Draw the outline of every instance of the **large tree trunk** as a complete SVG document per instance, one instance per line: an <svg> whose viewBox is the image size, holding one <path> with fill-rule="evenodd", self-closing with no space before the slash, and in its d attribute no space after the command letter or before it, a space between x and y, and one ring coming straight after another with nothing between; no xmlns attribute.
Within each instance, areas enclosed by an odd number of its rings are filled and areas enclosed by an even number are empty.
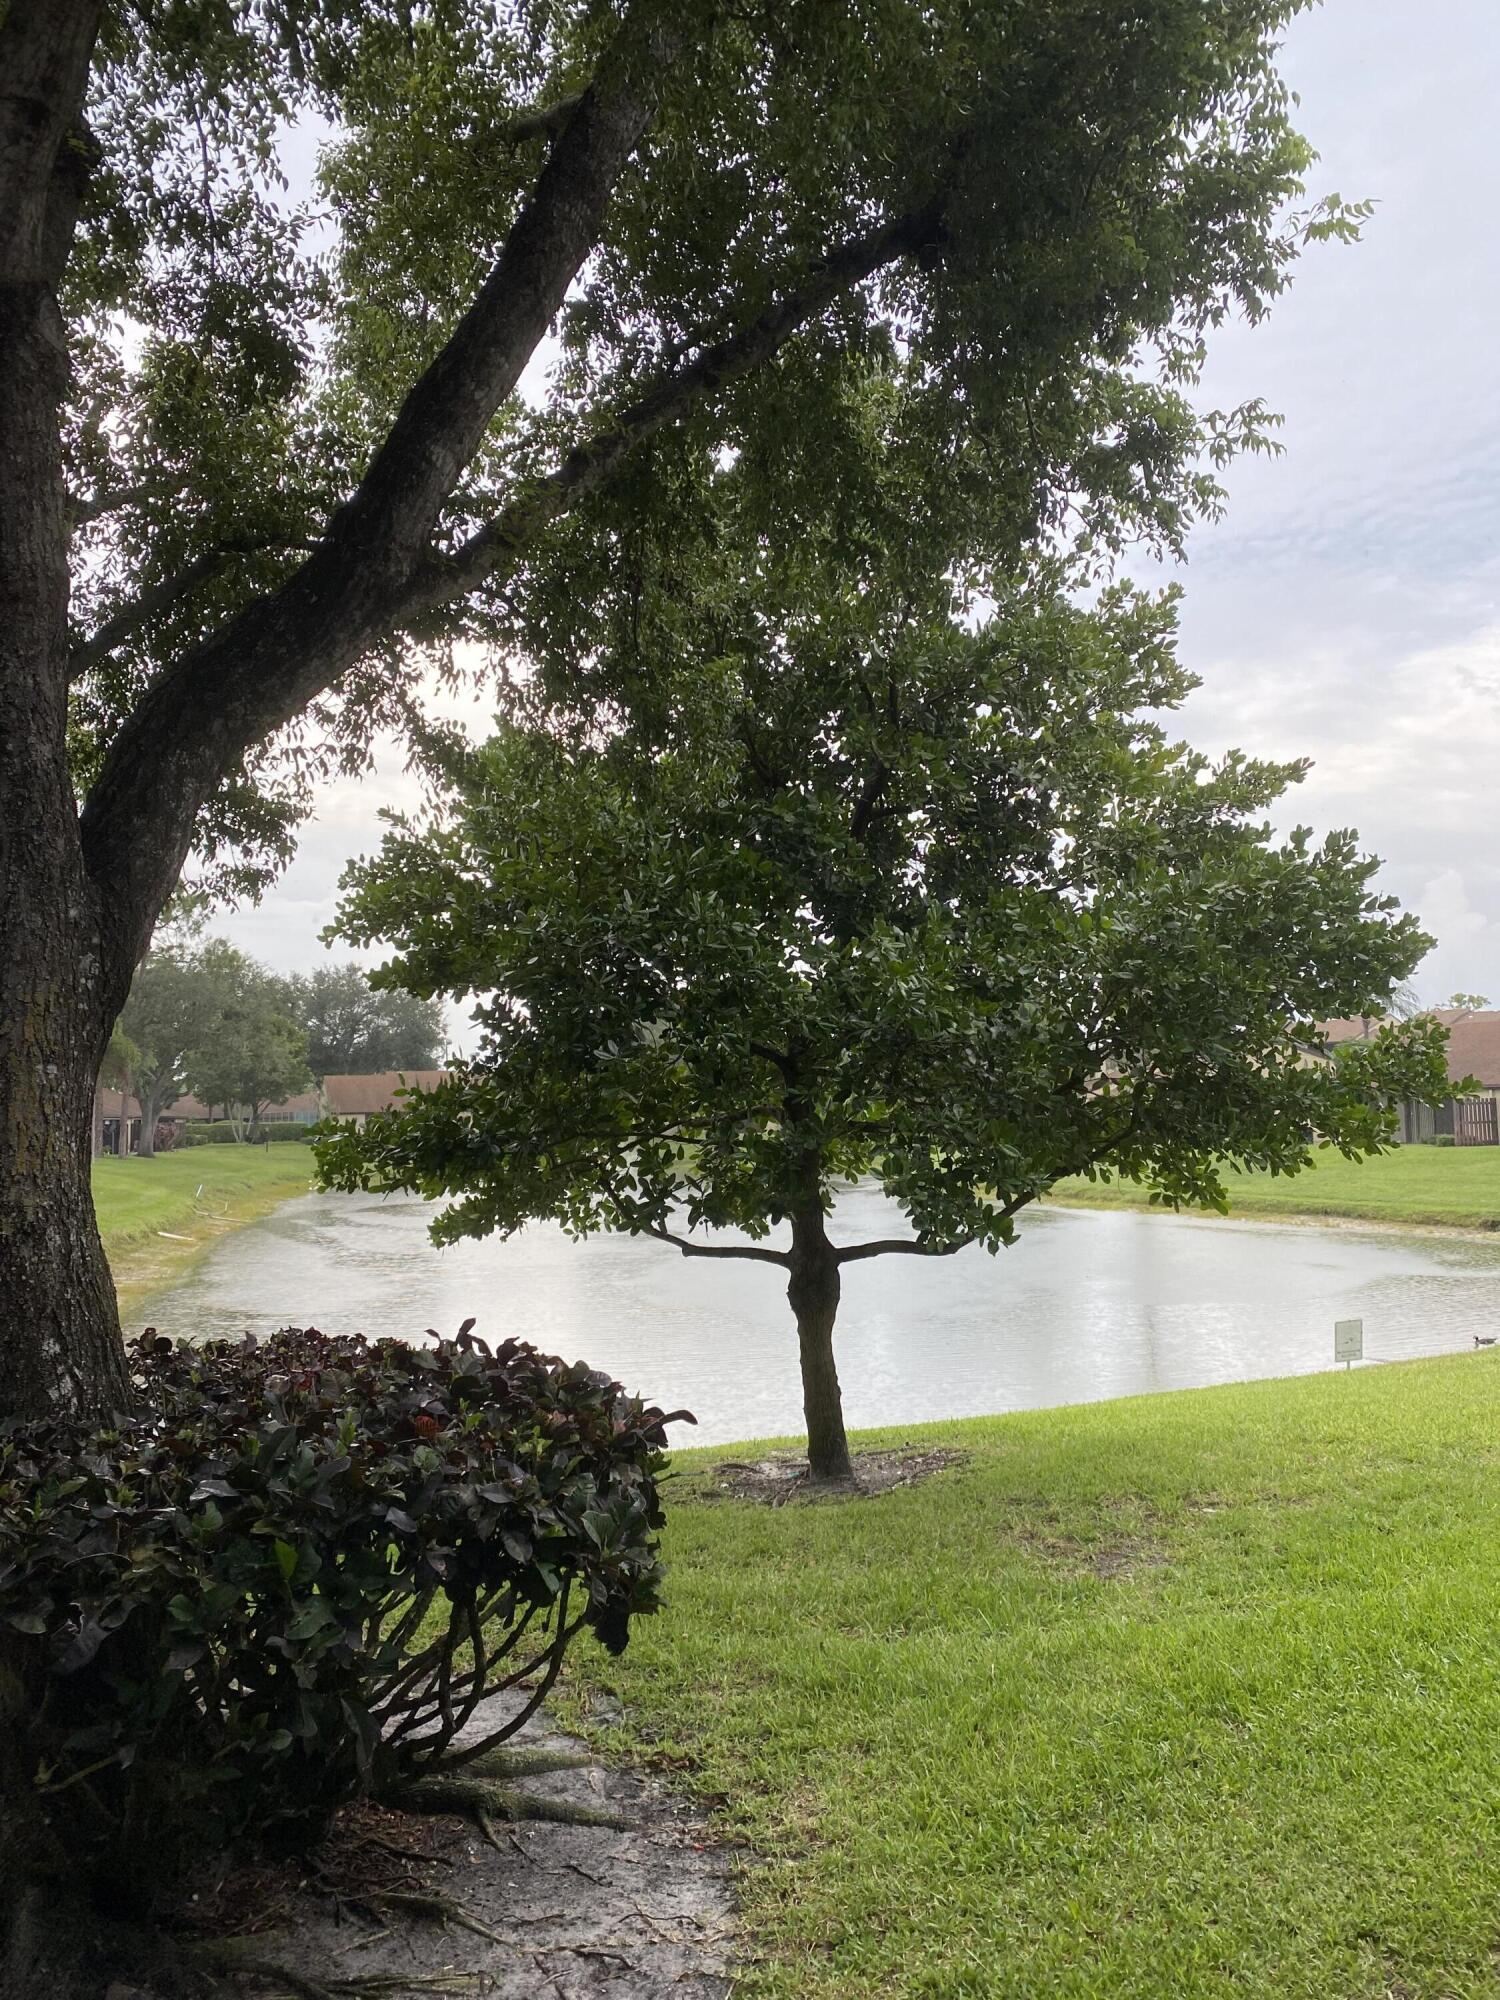
<svg viewBox="0 0 1500 2000"><path fill-rule="evenodd" d="M159 674L109 747L81 815L76 814L67 765L69 527L58 419L69 359L58 299L94 149L83 122L86 86L103 0L0 0L0 805L0 1414L61 1404L107 1407L125 1386L114 1303L88 1200L88 1092L135 965L179 876L203 802L250 749L291 719L394 628L481 579L515 538L507 526L493 556L479 534L475 576L448 576L437 596L433 536L459 475L474 456L600 237L612 192L652 121L659 78L690 41L669 7L631 7L562 129L487 278L441 352L413 386L364 476L302 569ZM527 482L517 503L528 536L600 483L630 446L673 421L722 378L771 358L797 326L861 277L930 238L930 220L914 240L907 221L821 267L782 308L668 376L623 432L614 417L591 449L574 450L551 481Z"/></svg>
<svg viewBox="0 0 1500 2000"><path fill-rule="evenodd" d="M68 527L58 423L69 363L55 289L66 258L86 165L85 149L71 140L96 27L97 6L82 0L21 0L0 13L0 396L0 943L0 1415L66 1407L104 1409L123 1400L126 1375L113 1290L96 1227L90 1192L90 1142L95 1081L123 991L103 949L100 902L84 869L68 761Z"/></svg>
<svg viewBox="0 0 1500 2000"><path fill-rule="evenodd" d="M89 901L77 855L71 794L48 799L57 786L27 781L15 769L9 741L0 751L0 864L6 883L6 936L0 955L0 1415L39 1414L58 1406L103 1411L124 1406L126 1372L113 1285L96 1225L91 1192L91 1143L96 1075L108 1038L108 1003L101 989L98 946L81 917ZM29 855L18 855L9 836L29 803Z"/></svg>
<svg viewBox="0 0 1500 2000"><path fill-rule="evenodd" d="M787 1296L797 1320L810 1472L815 1480L845 1480L853 1478L832 1341L841 1290L840 1270L836 1252L827 1235L821 1203L814 1199L793 1215L791 1261Z"/></svg>

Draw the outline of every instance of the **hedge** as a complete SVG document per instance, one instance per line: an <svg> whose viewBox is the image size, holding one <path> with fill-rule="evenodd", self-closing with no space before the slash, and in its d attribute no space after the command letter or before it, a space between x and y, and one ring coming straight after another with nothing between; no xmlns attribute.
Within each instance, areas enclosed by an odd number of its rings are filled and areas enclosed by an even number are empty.
<svg viewBox="0 0 1500 2000"><path fill-rule="evenodd" d="M426 1347L290 1328L264 1341L173 1343L150 1332L132 1350L135 1407L106 1425L62 1418L0 1426L0 1707L32 1783L40 1862L83 1872L116 1903L144 1900L189 1857L240 1843L306 1844L341 1802L392 1792L510 1736L540 1701L580 1626L621 1651L632 1617L657 1610L661 1590L659 1478L668 1417L582 1364L567 1365L513 1339L492 1350L467 1331ZM482 1703L525 1687L525 1702L499 1720ZM480 1743L454 1749L460 1731L489 1719Z"/></svg>

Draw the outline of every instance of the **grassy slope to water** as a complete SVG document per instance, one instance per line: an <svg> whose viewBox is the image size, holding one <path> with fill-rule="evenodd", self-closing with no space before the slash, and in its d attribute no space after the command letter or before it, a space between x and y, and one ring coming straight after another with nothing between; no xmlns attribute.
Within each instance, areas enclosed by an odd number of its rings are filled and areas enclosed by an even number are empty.
<svg viewBox="0 0 1500 2000"><path fill-rule="evenodd" d="M746 1997L933 1995L1128 2000L1468 2000L1500 1994L1500 1360L1487 1354L878 1434L964 1448L971 1460L919 1487L853 1503L769 1508L693 1497L701 1465L734 1453L684 1454L670 1500L668 1610L638 1624L622 1661L579 1646L575 1703L606 1687L625 1701L624 1723L599 1740L682 1764L765 1860L744 1873Z"/></svg>
<svg viewBox="0 0 1500 2000"><path fill-rule="evenodd" d="M265 1148L216 1146L189 1148L150 1159L105 1157L93 1162L93 1189L96 1215L122 1303L129 1304L194 1259L211 1239L266 1212L285 1199L308 1190L312 1164L311 1149L301 1144L274 1144Z"/></svg>
<svg viewBox="0 0 1500 2000"><path fill-rule="evenodd" d="M1312 1169L1291 1178L1230 1172L1225 1175L1233 1215L1246 1217L1307 1215L1488 1228L1500 1228L1500 1147L1441 1148L1409 1145L1364 1162L1350 1163L1334 1152L1319 1149ZM1053 1198L1073 1206L1145 1207L1150 1197L1135 1185L1071 1179L1057 1183Z"/></svg>

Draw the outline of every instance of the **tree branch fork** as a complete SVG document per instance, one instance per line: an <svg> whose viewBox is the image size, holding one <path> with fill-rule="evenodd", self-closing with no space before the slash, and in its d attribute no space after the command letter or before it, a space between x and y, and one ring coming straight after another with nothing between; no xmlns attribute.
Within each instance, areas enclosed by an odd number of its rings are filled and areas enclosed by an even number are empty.
<svg viewBox="0 0 1500 2000"><path fill-rule="evenodd" d="M450 339L415 384L356 489L302 563L277 587L251 601L157 676L111 744L81 818L85 859L133 961L191 845L198 812L226 772L393 634L412 631L515 565L550 525L606 483L635 449L722 388L771 360L796 332L887 264L927 252L943 233L943 204L939 198L847 237L788 281L771 305L673 365L625 406L605 411L550 472L523 482L490 521L450 551L436 543L440 514L596 243L614 186L650 126L660 74L681 56L685 35L666 45L652 9L630 9L587 91L549 107L535 128L551 139L546 161L485 283ZM211 555L121 607L78 650L73 670L91 664L220 571Z"/></svg>
<svg viewBox="0 0 1500 2000"><path fill-rule="evenodd" d="M982 1240L984 1232L975 1230L949 1242L935 1242L922 1236L881 1238L846 1246L832 1246L833 1261L840 1266L865 1261L884 1255L902 1255L936 1258L950 1257ZM662 1225L648 1225L643 1232L678 1249L684 1257L732 1259L770 1263L789 1270L792 1265L792 1253L756 1244L703 1245ZM996 1211L997 1220L1007 1220L1036 1198L1029 1194L1005 1204Z"/></svg>

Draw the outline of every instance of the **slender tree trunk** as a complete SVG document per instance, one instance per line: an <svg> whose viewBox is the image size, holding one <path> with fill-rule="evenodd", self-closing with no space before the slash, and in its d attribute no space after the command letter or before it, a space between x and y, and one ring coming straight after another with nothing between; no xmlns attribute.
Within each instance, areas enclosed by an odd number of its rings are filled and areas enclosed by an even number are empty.
<svg viewBox="0 0 1500 2000"><path fill-rule="evenodd" d="M141 1119L139 1152L140 1158L154 1158L156 1133L160 1112L161 1085L154 1082L150 1088L141 1092L139 1096Z"/></svg>
<svg viewBox="0 0 1500 2000"><path fill-rule="evenodd" d="M853 1476L843 1419L841 1393L834 1359L832 1337L840 1299L841 1281L836 1252L827 1235L821 1203L815 1197L792 1216L791 1274L786 1295L797 1319L810 1474L816 1480L847 1480Z"/></svg>

